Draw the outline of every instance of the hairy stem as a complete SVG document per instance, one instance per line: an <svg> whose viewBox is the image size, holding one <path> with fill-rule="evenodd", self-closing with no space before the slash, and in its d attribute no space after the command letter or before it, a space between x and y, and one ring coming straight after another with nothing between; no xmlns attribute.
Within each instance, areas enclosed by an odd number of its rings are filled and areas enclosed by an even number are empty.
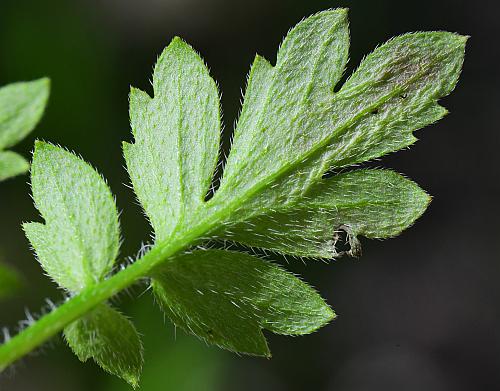
<svg viewBox="0 0 500 391"><path fill-rule="evenodd" d="M0 346L0 372L12 363L26 355L62 330L68 325L86 314L98 305L141 279L149 276L151 271L157 266L166 262L176 253L192 245L200 237L212 228L217 219L213 219L210 223L201 223L194 229L170 241L159 244L141 258L103 282L87 287L51 312L42 317L8 341Z"/></svg>
<svg viewBox="0 0 500 391"><path fill-rule="evenodd" d="M155 267L168 261L176 253L193 245L198 240L219 225L235 212L241 204L252 197L274 179L286 173L291 168L287 166L252 187L240 197L237 197L228 203L220 203L216 194L206 205L210 205L212 213L207 213L206 218L202 220L191 230L179 232L173 239L158 244L141 258L103 282L87 287L51 312L43 316L11 339L0 345L0 372L14 362L32 351L62 330L68 325L86 314L98 305L143 278L149 277L150 273Z"/></svg>
<svg viewBox="0 0 500 391"><path fill-rule="evenodd" d="M241 195L228 203L220 202L218 196L221 192L217 192L207 204L212 211L191 230L179 232L173 239L158 244L140 259L103 282L87 287L51 312L45 315L22 331L11 339L0 346L0 372L12 363L26 355L65 328L69 324L83 316L101 303L107 300L124 289L132 285L142 278L146 278L155 267L168 261L176 253L193 245L197 240L205 235L238 210L238 206L250 199L271 182L284 175L292 169L293 165L287 165L262 180ZM305 155L309 156L329 140L325 139Z"/></svg>
<svg viewBox="0 0 500 391"><path fill-rule="evenodd" d="M240 197L222 207L215 202L216 196L210 202L213 213L208 213L206 218L200 221L192 230L180 232L172 239L158 244L141 258L103 282L87 287L51 312L43 316L11 339L0 345L0 372L14 362L32 351L62 330L69 324L83 316L101 303L107 300L124 289L132 285L142 278L146 278L155 267L166 262L178 252L191 246L199 239L216 227L235 211L242 200L249 199L263 186L262 181L259 188L252 188Z"/></svg>

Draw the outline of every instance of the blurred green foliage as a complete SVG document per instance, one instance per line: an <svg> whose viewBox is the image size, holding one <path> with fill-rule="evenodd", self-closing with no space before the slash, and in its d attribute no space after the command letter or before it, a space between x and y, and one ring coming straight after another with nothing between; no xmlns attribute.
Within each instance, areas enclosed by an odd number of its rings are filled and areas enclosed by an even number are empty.
<svg viewBox="0 0 500 391"><path fill-rule="evenodd" d="M5 299L17 293L20 289L22 285L21 278L14 270L7 266L0 264L0 300Z"/></svg>

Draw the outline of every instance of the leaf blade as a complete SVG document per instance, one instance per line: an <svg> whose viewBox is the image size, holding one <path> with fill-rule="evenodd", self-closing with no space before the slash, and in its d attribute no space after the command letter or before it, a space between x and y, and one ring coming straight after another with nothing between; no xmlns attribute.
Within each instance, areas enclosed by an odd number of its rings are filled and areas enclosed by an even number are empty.
<svg viewBox="0 0 500 391"><path fill-rule="evenodd" d="M360 252L357 236L380 239L397 236L423 214L431 198L417 184L390 170L366 169L343 173L322 181L311 187L304 197L288 207L276 210L272 213L263 214L229 228L219 236L252 247L258 247L300 257L332 258L341 255L335 250L336 232L341 229L347 232L353 256Z"/></svg>
<svg viewBox="0 0 500 391"><path fill-rule="evenodd" d="M68 344L80 361L84 362L91 358L102 368L106 371L121 378L127 382L134 388L138 387L143 361L143 348L139 335L132 322L116 310L105 304L101 304L88 315L72 323L64 329L64 335Z"/></svg>
<svg viewBox="0 0 500 391"><path fill-rule="evenodd" d="M25 173L29 170L29 163L20 155L14 152L10 151L0 151L0 181Z"/></svg>
<svg viewBox="0 0 500 391"><path fill-rule="evenodd" d="M220 194L229 189L234 192L243 192L264 179L270 171L279 171L283 165L287 165L291 159L309 143L308 138L324 133L323 128L305 129L303 123L309 114L311 103L317 104L332 93L344 70L348 55L349 39L347 13L346 9L336 9L321 12L305 19L292 29L285 39L278 53L277 64L273 69L272 76L266 81L269 85L262 88L263 92L259 102L260 106L250 111L259 117L252 128L242 128L239 124L246 125L243 114L235 130L235 138L226 165L220 189ZM248 90L262 89L254 84L264 82L259 78L250 78ZM244 104L243 112L252 101ZM239 133L246 133L251 135L240 137Z"/></svg>
<svg viewBox="0 0 500 391"><path fill-rule="evenodd" d="M44 219L46 223L25 223L23 227L27 236L36 252L40 263L47 273L61 286L73 292L77 292L86 287L101 280L109 273L118 254L120 240L118 215L113 197L103 178L89 165L73 154L61 148L38 141L35 145L32 167L32 185L33 197L37 208Z"/></svg>
<svg viewBox="0 0 500 391"><path fill-rule="evenodd" d="M156 237L160 241L169 237L175 229L187 224L192 214L202 207L214 173L218 157L220 130L220 117L218 93L216 86L201 58L191 47L176 37L162 54L155 67L153 82L155 97L151 98L141 91L132 88L130 99L131 122L135 140L135 144L124 144L124 153L129 173L136 193L153 227Z"/></svg>
<svg viewBox="0 0 500 391"><path fill-rule="evenodd" d="M300 335L309 333L329 322L335 316L333 312L318 294L306 284L277 265L244 253L220 250L203 250L181 255L154 275L152 286L161 307L176 325L206 341L232 351L253 355L270 356L269 349L260 329L264 328L276 333L288 335Z"/></svg>
<svg viewBox="0 0 500 391"><path fill-rule="evenodd" d="M310 97L302 106L302 116L298 116L295 125L280 132L276 131L290 114L287 110L270 117L265 127L262 123L246 131L258 134L260 138L246 138L245 142L253 141L252 145L242 145L234 144L227 162L219 193L215 195L214 205L218 200L224 205L232 198L244 204L232 217L232 221L243 220L251 216L254 210L273 209L303 196L309 187L320 181L323 174L331 169L362 162L408 146L415 141L413 132L440 119L446 114L446 110L437 104L438 99L450 93L456 84L463 62L466 37L444 32L409 33L393 39L378 48L364 60L358 69L338 92L332 91L319 103ZM301 79L293 73L280 75L277 65L274 69L274 79ZM268 105L280 105L274 101L290 99L285 95L276 95ZM284 141L277 140L277 135L286 139L285 148L280 148ZM372 66L376 71L369 73ZM270 110L265 107L260 111Z"/></svg>
<svg viewBox="0 0 500 391"><path fill-rule="evenodd" d="M45 109L49 95L50 81L46 78L42 78L34 81L13 83L0 88L0 150L10 147L16 144L32 131L40 119Z"/></svg>

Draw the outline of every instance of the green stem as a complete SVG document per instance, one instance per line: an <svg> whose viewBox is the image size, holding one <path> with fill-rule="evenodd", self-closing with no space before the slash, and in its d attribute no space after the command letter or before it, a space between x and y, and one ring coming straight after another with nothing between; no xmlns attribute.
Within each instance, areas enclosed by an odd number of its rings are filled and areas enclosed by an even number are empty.
<svg viewBox="0 0 500 391"><path fill-rule="evenodd" d="M252 189L240 199L235 199L222 207L215 202L215 196L210 202L213 213L208 213L206 218L200 221L193 229L179 233L171 240L157 244L153 249L135 262L106 280L94 285L87 287L51 312L43 316L11 339L0 345L0 373L8 366L33 350L61 331L68 325L83 316L101 303L107 300L124 289L132 285L142 278L149 277L152 270L159 265L165 263L178 252L191 246L232 214L244 198L248 198L255 193L256 189Z"/></svg>
<svg viewBox="0 0 500 391"><path fill-rule="evenodd" d="M198 239L215 227L233 213L244 201L249 199L274 180L288 172L294 166L290 164L283 167L259 182L240 197L237 197L227 204L223 202L216 204L225 182L210 202L213 213L209 213L210 217L203 220L193 229L178 235L172 240L166 243L160 243L143 257L105 281L88 287L48 314L42 317L7 342L0 346L0 371L15 361L27 354L63 329L67 325L83 316L99 304L128 287L132 285L140 279L148 276L152 269L165 262L176 253L190 246ZM349 124L370 110L366 109L358 114L353 120L343 125L342 129L346 129ZM329 138L325 139L306 154L310 154L328 142Z"/></svg>
<svg viewBox="0 0 500 391"><path fill-rule="evenodd" d="M107 300L124 289L132 285L142 278L148 277L153 269L160 264L163 264L176 253L192 245L196 240L213 227L213 223L202 223L194 229L171 241L156 246L137 261L100 283L87 287L51 312L42 317L8 341L0 346L0 372L15 361L21 358L42 344L62 330L72 322L83 316L101 303Z"/></svg>
<svg viewBox="0 0 500 391"><path fill-rule="evenodd" d="M56 309L50 313L44 316L4 344L0 346L0 371L18 359L22 357L43 343L56 334L69 324L84 315L96 306L142 278L147 277L153 268L166 261L176 253L189 246L217 225L237 209L239 204L250 198L274 180L285 174L293 168L294 164L287 164L252 187L240 197L227 204L222 202L211 216L198 224L195 229L176 237L167 243L160 243L139 260L101 283L88 287ZM404 87L396 88L373 104L358 113L345 123L328 137L326 137L313 148L298 158L296 162L304 159L326 145L333 136L345 131L362 116L369 112L372 108L396 95ZM214 200L218 200L227 181L224 181L211 202L213 207ZM407 84L419 77L420 73L409 80Z"/></svg>

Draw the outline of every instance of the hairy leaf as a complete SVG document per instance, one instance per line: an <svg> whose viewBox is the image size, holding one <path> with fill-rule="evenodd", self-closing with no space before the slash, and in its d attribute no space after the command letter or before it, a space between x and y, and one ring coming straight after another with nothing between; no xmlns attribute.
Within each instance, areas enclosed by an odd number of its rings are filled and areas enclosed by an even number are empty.
<svg viewBox="0 0 500 391"><path fill-rule="evenodd" d="M216 87L201 59L190 47L177 38L167 47L157 63L153 80L155 98L133 88L130 97L130 115L135 144L124 144L124 151L132 184L155 230L155 244L167 247L170 240L179 240L193 228L211 238L236 241L243 244L299 256L330 258L340 254L335 246L341 231L347 232L351 255L359 254L358 234L373 238L384 238L396 235L413 223L424 211L429 201L427 194L412 182L393 172L380 170L360 170L322 179L328 171L372 159L408 146L415 141L414 131L440 119L447 111L436 102L454 89L462 66L466 37L444 32L411 33L394 38L369 54L343 86L336 88L347 64L349 43L347 12L344 8L321 12L304 20L289 32L279 50L275 67L258 55L251 69L242 109L219 189L207 203L204 199L214 170L220 124ZM235 351L266 355L268 351L261 331L269 314L255 314L256 304L248 304L241 312L217 286L220 282L231 295L257 287L248 281L256 276L246 269L249 256L219 251L180 256L154 278L153 285L163 307L175 323L206 340ZM259 290L259 298L273 298L273 287ZM296 295L297 308L306 309L311 304ZM208 285L217 287L207 292L200 288ZM267 265L264 261L252 258L257 264ZM229 315L219 318L221 311Z"/></svg>
<svg viewBox="0 0 500 391"><path fill-rule="evenodd" d="M331 258L340 255L335 248L336 240L336 231L343 230L347 232L352 255L357 255L359 251L357 235L362 235L371 238L386 238L396 236L414 222L425 210L430 200L429 196L413 182L392 171L384 170L357 170L337 175L321 181L312 186L298 202L268 214L258 215L224 231L224 236L249 246L259 247L298 256Z"/></svg>
<svg viewBox="0 0 500 391"><path fill-rule="evenodd" d="M61 286L73 292L77 292L87 286L102 280L110 271L119 251L119 228L118 215L112 194L102 177L90 166L72 153L53 145L37 141L32 163L31 178L33 197L37 207L46 223L27 223L23 225L26 234L37 254L40 263L47 273Z"/></svg>
<svg viewBox="0 0 500 391"><path fill-rule="evenodd" d="M29 169L29 165L25 159L13 152L3 152L4 149L11 147L23 139L27 134L31 132L39 121L43 113L48 100L50 84L48 79L44 78L35 81L14 83L0 88L0 181L23 173Z"/></svg>
<svg viewBox="0 0 500 391"><path fill-rule="evenodd" d="M229 197L228 191L237 196L257 186L259 192L265 186L262 182L282 171L292 168L293 164L300 163L316 144L332 132L332 123L325 106L333 94L333 90L342 75L348 58L349 38L347 12L344 8L319 13L304 20L289 32L279 50L275 68L258 55L251 70L241 116L235 131L234 141L225 167L223 180L217 196Z"/></svg>
<svg viewBox="0 0 500 391"><path fill-rule="evenodd" d="M189 226L201 206L208 191L218 158L220 127L219 101L217 88L202 60L193 49L179 38L175 38L162 54L155 67L153 78L154 98L137 89L132 89L130 95L130 118L135 141L132 145L124 143L124 152L128 170L136 193L154 229L157 242L165 239L182 226Z"/></svg>
<svg viewBox="0 0 500 391"><path fill-rule="evenodd" d="M412 132L445 116L446 110L437 104L438 99L450 93L456 84L462 65L466 37L446 32L430 32L406 34L390 40L370 54L337 93L333 90L345 64L346 56L338 54L346 52L348 43L347 22L344 10L332 10L320 13L302 22L290 32L279 52L276 66L272 67L263 59L257 58L251 71L241 118L235 131L235 138L225 169L220 189L214 198L214 204L228 205L228 200L240 204L237 212L230 216L231 221L243 220L249 216L285 207L290 203L299 202L310 187L321 180L323 174L330 169L362 162L408 146L416 140ZM330 81L329 88L325 88L325 79Z"/></svg>
<svg viewBox="0 0 500 391"><path fill-rule="evenodd" d="M101 304L89 314L66 327L64 331L65 338L72 350L83 363L91 358L105 370L122 378L135 388L138 384L143 362L143 350L140 338L133 324L121 314L106 304Z"/></svg>
<svg viewBox="0 0 500 391"><path fill-rule="evenodd" d="M154 277L152 285L157 298L163 310L176 325L208 342L233 351L255 355L270 356L269 350L261 329L266 329L278 334L293 335L307 334L319 328L335 317L334 313L317 293L305 283L277 265L244 253L220 250L203 250L181 255L164 267Z"/></svg>
<svg viewBox="0 0 500 391"><path fill-rule="evenodd" d="M446 32L425 32L406 34L388 41L369 54L343 86L336 86L344 72L348 57L349 37L346 9L323 11L304 20L289 32L278 52L275 66L258 55L251 68L245 98L219 189L206 201L218 158L221 123L218 90L203 61L191 47L176 37L158 58L153 77L153 96L132 87L130 94L130 119L134 141L123 145L127 167L135 191L154 230L155 240L151 250L133 265L100 284L110 272L119 249L119 225L115 202L104 180L80 158L51 144L36 143L32 172L33 198L46 224L32 223L23 225L45 271L69 292L82 294L65 306L75 319L85 312L77 306L84 302L95 310L66 328L67 341L82 361L91 357L105 369L136 385L142 361L142 348L133 324L103 302L142 278L149 278L161 308L176 325L208 342L236 352L270 356L263 330L286 335L309 334L335 317L331 309L311 287L277 265L245 253L202 248L204 241L215 239L227 240L297 256L330 258L344 253L359 254L358 236L385 238L399 234L423 213L430 197L414 183L389 170L362 170L347 172L340 168L357 164L409 146L415 141L413 132L442 118L447 112L437 101L454 89L462 66L466 37ZM344 230L351 248L343 251L335 247ZM3 362L16 358L0 346L0 368ZM31 336L23 334L20 345Z"/></svg>

